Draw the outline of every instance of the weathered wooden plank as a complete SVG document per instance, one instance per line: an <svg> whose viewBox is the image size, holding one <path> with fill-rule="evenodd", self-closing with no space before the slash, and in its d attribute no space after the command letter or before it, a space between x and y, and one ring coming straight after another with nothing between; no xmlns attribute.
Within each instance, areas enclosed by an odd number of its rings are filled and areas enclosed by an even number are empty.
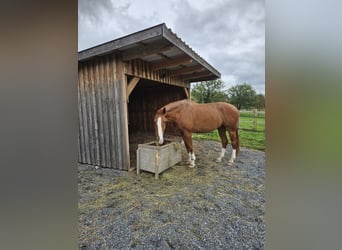
<svg viewBox="0 0 342 250"><path fill-rule="evenodd" d="M98 61L98 59L94 61L95 73L96 90L97 98L97 103L99 118L98 116L99 127L98 125L99 133L99 145L100 161L100 165L102 166L106 166L105 145L104 133L103 112L103 102L102 85L100 79L99 59Z"/></svg>
<svg viewBox="0 0 342 250"><path fill-rule="evenodd" d="M120 159L120 142L119 138L121 133L120 131L120 127L119 123L120 119L120 113L118 109L118 89L117 91L118 86L116 80L117 76L116 69L116 63L117 63L115 55L109 55L107 58L108 62L107 67L107 71L106 75L108 82L108 86L111 93L109 97L111 106L110 111L110 126L111 138L110 136L111 144L110 150L112 162L108 167L114 168L118 168Z"/></svg>
<svg viewBox="0 0 342 250"><path fill-rule="evenodd" d="M176 76L181 75L185 73L190 73L197 72L203 69L206 69L201 65L196 65L196 66L180 68L181 69L169 71L169 74L172 76Z"/></svg>
<svg viewBox="0 0 342 250"><path fill-rule="evenodd" d="M93 164L98 165L96 166L100 165L100 161L99 142L99 137L98 118L96 94L96 85L94 73L94 62L90 61L88 67L88 72L89 80L91 88L92 106L93 119L94 133L94 159Z"/></svg>
<svg viewBox="0 0 342 250"><path fill-rule="evenodd" d="M147 73L145 68L147 67L145 67L146 63L144 63L141 59L140 62L141 67L140 68L143 74L143 77L146 78L147 78L147 74L145 73Z"/></svg>
<svg viewBox="0 0 342 250"><path fill-rule="evenodd" d="M137 61L138 67L138 72L140 72L145 79L143 68L142 65L142 61L140 60Z"/></svg>
<svg viewBox="0 0 342 250"><path fill-rule="evenodd" d="M85 146L84 135L84 126L82 114L82 98L81 93L82 89L81 88L81 84L80 70L81 66L79 64L79 71L78 69L79 74L78 81L78 115L79 133L79 143L78 147L79 155L79 162L86 163L85 154L84 150L85 152L84 144Z"/></svg>
<svg viewBox="0 0 342 250"><path fill-rule="evenodd" d="M189 63L192 62L193 59L187 55L184 55L180 56L166 60L164 60L160 62L156 62L150 65L151 70L157 70L162 69L164 68L173 66L185 63Z"/></svg>
<svg viewBox="0 0 342 250"><path fill-rule="evenodd" d="M127 97L127 100L129 96L134 89L138 83L140 79L141 78L135 77L133 77L133 78L129 83L127 87L126 99Z"/></svg>
<svg viewBox="0 0 342 250"><path fill-rule="evenodd" d="M117 67L117 80L120 86L120 92L121 99L119 102L120 109L119 109L122 116L121 123L122 137L121 135L122 163L122 168L126 170L130 168L129 146L128 120L127 103L126 93L127 93L126 87L127 89L127 82L126 77L124 74L124 65L122 61L118 60Z"/></svg>
<svg viewBox="0 0 342 250"><path fill-rule="evenodd" d="M84 72L85 88L87 107L88 118L89 126L88 134L89 139L89 143L90 161L91 164L94 164L95 160L95 152L94 127L94 123L93 106L92 95L91 82L89 78L89 62L86 62L84 66Z"/></svg>
<svg viewBox="0 0 342 250"><path fill-rule="evenodd" d="M151 44L143 46L139 46L136 48L132 49L128 51L124 51L122 54L122 60L125 61L126 61L139 58L161 52L164 52L171 49L173 46L172 44L163 42L161 43Z"/></svg>
<svg viewBox="0 0 342 250"><path fill-rule="evenodd" d="M110 163L109 167L111 167L115 166L117 158L116 157L115 146L116 148L115 141L115 132L114 114L115 106L113 88L113 80L111 75L112 55L108 55L107 57L106 55L105 73L106 83L108 90L108 131L109 147L110 159Z"/></svg>
<svg viewBox="0 0 342 250"><path fill-rule="evenodd" d="M123 96L126 96L126 91L124 88L123 90L122 81L123 76L121 75L122 73L120 65L120 63L117 59L115 64L116 70L116 79L115 84L118 94L118 98L116 101L116 106L118 115L118 119L116 120L116 124L118 133L117 142L117 146L119 150L119 152L117 156L116 166L115 167L121 170L125 168L124 165L123 153L124 149L124 142L125 144L123 137L124 137L123 132L124 134L124 125L123 121L124 117L123 110L123 105L122 100Z"/></svg>
<svg viewBox="0 0 342 250"><path fill-rule="evenodd" d="M195 82L208 81L216 79L217 78L215 78L211 75L207 76L204 76L196 78L189 79L186 81L191 82Z"/></svg>
<svg viewBox="0 0 342 250"><path fill-rule="evenodd" d="M187 99L190 99L190 94L189 89L185 88L183 88L184 91Z"/></svg>
<svg viewBox="0 0 342 250"><path fill-rule="evenodd" d="M89 144L88 131L89 131L88 126L88 122L87 105L85 92L86 92L85 88L84 77L84 64L81 64L80 71L79 70L80 86L81 93L82 109L82 122L84 126L84 151L85 163L89 163L91 162L90 159Z"/></svg>
<svg viewBox="0 0 342 250"><path fill-rule="evenodd" d="M109 129L108 108L108 101L109 103L108 96L108 90L104 73L105 65L105 59L101 58L99 66L100 79L100 83L102 88L102 93L103 113L103 118L104 130L103 132L104 136L104 140L105 148L104 146L105 154L105 166L111 166L110 156L109 135Z"/></svg>
<svg viewBox="0 0 342 250"><path fill-rule="evenodd" d="M90 105L88 101L88 85L86 77L86 63L84 63L83 68L83 72L82 70L83 76L83 82L84 86L83 88L84 92L84 96L85 106L84 113L86 120L87 127L86 134L85 133L87 141L86 143L88 158L88 163L91 163L91 151L90 146L91 142L90 133L91 127L90 122L89 105Z"/></svg>
<svg viewBox="0 0 342 250"><path fill-rule="evenodd" d="M183 80L178 77L172 76L166 76L163 78L160 77L161 73L162 75L162 70L159 70L153 71L150 69L149 64L143 61L139 60L134 60L127 63L125 65L125 72L126 74L138 77L160 82L162 83L166 83L172 85L189 88L190 86L188 82ZM140 62L142 66L143 65L145 73L141 71L138 68Z"/></svg>
<svg viewBox="0 0 342 250"><path fill-rule="evenodd" d="M119 122L121 118L120 115L120 110L117 108L119 107L118 103L120 98L118 89L119 85L117 83L117 71L116 67L117 63L117 58L114 56L112 56L112 64L111 62L112 74L113 78L112 79L113 88L114 92L113 91L114 97L113 101L114 109L114 123L113 121L115 135L114 142L115 144L113 150L115 157L115 161L111 167L116 168L120 165L119 160L119 156L121 153L121 148L119 147L120 141L121 128Z"/></svg>
<svg viewBox="0 0 342 250"><path fill-rule="evenodd" d="M77 138L78 142L78 162L82 162L81 155L81 147L80 136L81 134L80 129L80 125L78 128L78 134Z"/></svg>
<svg viewBox="0 0 342 250"><path fill-rule="evenodd" d="M135 33L118 39L113 40L109 42L93 47L79 52L78 55L78 60L80 61L85 60L94 56L97 56L107 54L117 49L119 49L129 45L162 35L162 25L158 25L142 31L140 31Z"/></svg>
<svg viewBox="0 0 342 250"><path fill-rule="evenodd" d="M110 167L112 167L116 164L117 156L118 148L117 150L115 139L117 137L116 128L116 122L114 118L115 107L114 90L115 86L114 85L114 79L113 81L114 74L112 69L113 67L113 59L112 55L107 57L106 70L106 75L108 87L109 111L108 109L109 115L109 128L110 136L109 134L110 143L110 147L111 163Z"/></svg>
<svg viewBox="0 0 342 250"><path fill-rule="evenodd" d="M202 77L211 76L212 74L212 73L208 71L203 71L205 72L198 72L192 73L188 75L182 76L183 81L184 80L197 79Z"/></svg>

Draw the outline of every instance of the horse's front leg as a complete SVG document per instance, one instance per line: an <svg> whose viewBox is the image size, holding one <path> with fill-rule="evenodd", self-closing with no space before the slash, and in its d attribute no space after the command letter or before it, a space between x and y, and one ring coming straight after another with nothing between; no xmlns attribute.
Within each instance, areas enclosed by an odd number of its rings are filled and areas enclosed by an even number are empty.
<svg viewBox="0 0 342 250"><path fill-rule="evenodd" d="M196 158L194 152L193 153L192 137L192 133L190 132L186 132L186 131L182 133L183 140L185 144L189 157L189 163L191 168L195 167L195 162Z"/></svg>

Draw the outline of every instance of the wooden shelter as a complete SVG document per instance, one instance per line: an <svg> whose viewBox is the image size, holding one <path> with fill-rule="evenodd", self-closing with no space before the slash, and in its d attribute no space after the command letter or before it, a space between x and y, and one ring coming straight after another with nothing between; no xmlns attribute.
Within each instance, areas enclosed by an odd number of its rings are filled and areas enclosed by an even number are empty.
<svg viewBox="0 0 342 250"><path fill-rule="evenodd" d="M195 52L163 23L147 29L122 37L97 46L78 52L78 76L79 130L79 162L106 167L127 170L131 169L130 160L129 137L133 131L153 131L153 113L160 107L170 102L190 97L190 83L220 78L220 73Z"/></svg>

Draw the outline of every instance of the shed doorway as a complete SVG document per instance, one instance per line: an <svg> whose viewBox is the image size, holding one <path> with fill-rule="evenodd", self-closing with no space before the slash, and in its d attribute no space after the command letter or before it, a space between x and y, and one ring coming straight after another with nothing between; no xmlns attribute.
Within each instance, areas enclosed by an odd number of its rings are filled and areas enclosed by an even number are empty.
<svg viewBox="0 0 342 250"><path fill-rule="evenodd" d="M139 144L150 142L155 140L155 134L153 120L156 110L164 105L173 101L185 99L188 98L184 89L185 88L145 79L140 79L140 80L130 95L128 101L128 121L129 141L130 163L131 169L136 168L136 152ZM172 124L168 124L165 133L168 135L179 136L179 134ZM131 77L128 76L127 82L129 82Z"/></svg>

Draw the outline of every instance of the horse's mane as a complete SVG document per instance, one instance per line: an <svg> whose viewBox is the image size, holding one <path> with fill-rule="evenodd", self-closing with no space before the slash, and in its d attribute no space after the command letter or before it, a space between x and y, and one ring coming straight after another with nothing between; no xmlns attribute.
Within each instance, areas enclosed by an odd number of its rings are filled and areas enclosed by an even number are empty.
<svg viewBox="0 0 342 250"><path fill-rule="evenodd" d="M176 110L184 105L185 105L190 102L188 99L182 99L184 100L180 100L178 101L172 102L164 106L166 108L166 112L171 112Z"/></svg>
<svg viewBox="0 0 342 250"><path fill-rule="evenodd" d="M169 103L160 108L156 111L156 114L163 114L167 112L171 112L175 111L181 107L183 107L183 106L191 103L191 101L187 99L182 99L184 100L180 100Z"/></svg>

